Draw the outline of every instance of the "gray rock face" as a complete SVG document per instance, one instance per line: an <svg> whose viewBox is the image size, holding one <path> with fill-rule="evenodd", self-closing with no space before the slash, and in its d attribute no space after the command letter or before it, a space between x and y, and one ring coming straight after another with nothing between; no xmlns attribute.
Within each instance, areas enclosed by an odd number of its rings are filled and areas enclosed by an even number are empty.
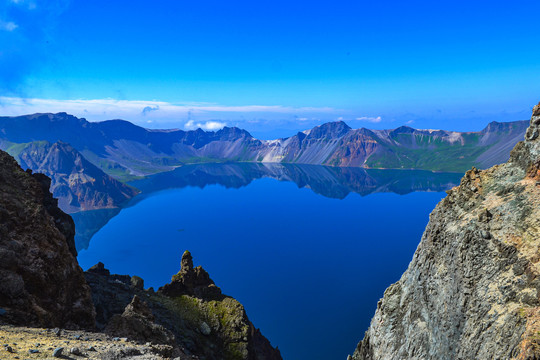
<svg viewBox="0 0 540 360"><path fill-rule="evenodd" d="M173 334L162 326L155 323L155 318L147 304L139 296L135 295L122 314L113 315L105 331L110 334L123 337L142 343L149 342L156 344L165 344L171 346L171 352L174 357L180 356L181 352L177 347L175 338Z"/></svg>
<svg viewBox="0 0 540 360"><path fill-rule="evenodd" d="M540 185L540 103L535 109L524 142L518 143L512 152L510 160L505 164L481 171L474 168L466 173L459 186L449 191L447 197L440 202L432 213L420 244L408 268L399 281L386 290L368 330L352 356L353 360L390 359L538 359L540 355L539 337L540 329Z"/></svg>

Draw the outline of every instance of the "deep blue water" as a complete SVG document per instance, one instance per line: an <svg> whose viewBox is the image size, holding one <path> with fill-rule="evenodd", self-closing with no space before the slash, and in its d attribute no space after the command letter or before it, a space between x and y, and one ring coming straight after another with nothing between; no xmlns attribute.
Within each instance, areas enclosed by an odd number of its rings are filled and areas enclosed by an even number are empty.
<svg viewBox="0 0 540 360"><path fill-rule="evenodd" d="M251 320L273 344L279 346L285 360L319 359L324 360L343 359L352 352L368 326L377 304L386 287L397 280L406 268L419 242L430 212L445 194L441 189L449 186L446 177L440 184L414 185L410 187L433 191L410 192L404 196L389 192L366 194L337 192L339 196L326 197L336 193L329 187L327 196L319 195L309 188L324 187L321 183L282 181L266 177L247 176L248 181L223 185L216 181L182 183L178 178L158 179L139 183L144 193L122 210L94 235L87 249L80 250L79 261L84 270L101 260L113 273L137 275L145 279L145 285L156 288L170 281L171 276L179 270L181 254L187 249L193 254L195 264L203 266L223 292L236 298L244 305ZM371 175L361 181L370 182L369 188L384 191L372 184L380 185L393 178L390 173L384 173L384 182ZM200 179L202 175L196 171L192 179ZM230 183L233 174L225 177Z"/></svg>

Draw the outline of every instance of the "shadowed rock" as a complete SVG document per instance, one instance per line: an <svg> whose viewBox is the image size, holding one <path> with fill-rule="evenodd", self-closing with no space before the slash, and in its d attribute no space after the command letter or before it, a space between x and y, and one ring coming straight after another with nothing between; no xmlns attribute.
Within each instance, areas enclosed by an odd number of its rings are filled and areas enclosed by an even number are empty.
<svg viewBox="0 0 540 360"><path fill-rule="evenodd" d="M173 297L184 295L194 296L201 299L209 300L211 299L218 300L223 298L221 291L210 278L209 274L200 266L194 268L191 254L189 251L185 251L181 260L181 271L172 277L171 283L165 285L157 291L166 296Z"/></svg>
<svg viewBox="0 0 540 360"><path fill-rule="evenodd" d="M103 263L102 262L98 262L98 263L87 270L87 272L93 273L106 276L110 275L110 271L107 269L105 269L105 267Z"/></svg>
<svg viewBox="0 0 540 360"><path fill-rule="evenodd" d="M142 301L140 297L135 295L130 303L126 307L124 311L121 315L114 315L107 326L105 331L113 336L130 338L128 339L142 343L149 342L155 344L163 344L172 346L164 355L175 357L180 355L181 352L177 345L174 335L168 330L162 326L155 323L155 318L146 302Z"/></svg>
<svg viewBox="0 0 540 360"><path fill-rule="evenodd" d="M48 190L50 180L39 174L33 175L22 170L13 158L0 150L0 308L5 309L5 314L0 316L0 320L15 324L51 327L91 328L95 327L94 310L89 289L77 261L73 238L74 228L71 218L60 210Z"/></svg>

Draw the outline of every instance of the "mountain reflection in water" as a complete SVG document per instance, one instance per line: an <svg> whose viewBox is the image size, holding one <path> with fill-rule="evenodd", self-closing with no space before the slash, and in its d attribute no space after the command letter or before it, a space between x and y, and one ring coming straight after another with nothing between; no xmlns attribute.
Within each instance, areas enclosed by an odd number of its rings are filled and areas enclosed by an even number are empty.
<svg viewBox="0 0 540 360"><path fill-rule="evenodd" d="M272 163L209 163L182 166L172 171L157 174L129 183L140 190L141 194L137 196L125 206L133 206L154 192L172 188L197 187L203 188L209 185L221 185L227 188L240 188L248 185L255 180L263 178L271 178L281 181L293 182L300 188L308 188L317 194L330 198L343 199L352 192L365 196L375 193L388 192L404 195L413 192L422 191L439 192L447 190L458 185L462 174L456 173L438 173L420 170L394 170L366 169L355 167L332 167L313 165L279 164ZM119 213L121 209L103 209L76 213L72 215L76 225L76 245L78 250L83 250L88 248L92 236L104 226L108 221Z"/></svg>

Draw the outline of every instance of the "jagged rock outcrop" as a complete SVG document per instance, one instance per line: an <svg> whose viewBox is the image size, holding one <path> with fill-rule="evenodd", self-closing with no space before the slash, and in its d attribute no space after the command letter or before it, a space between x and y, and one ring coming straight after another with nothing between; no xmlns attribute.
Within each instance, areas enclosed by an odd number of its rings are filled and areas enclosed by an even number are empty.
<svg viewBox="0 0 540 360"><path fill-rule="evenodd" d="M143 290L140 278L123 275L113 275L100 263L88 270L85 274L92 291L92 295L96 308L98 328L105 329L108 333L135 339L152 339L147 341L168 346L172 350L189 355L195 355L203 359L214 360L281 360L281 355L249 320L242 305L231 297L223 295L202 267L194 267L191 255L187 250L182 257L180 272L173 276L171 283L164 286L156 293L151 289Z"/></svg>
<svg viewBox="0 0 540 360"><path fill-rule="evenodd" d="M153 344L168 345L166 352L161 355L172 357L178 357L185 354L177 347L176 340L172 332L168 330L164 327L155 323L155 318L152 312L146 303L136 294L130 303L126 307L123 313L114 315L109 322L104 331L112 336L129 338L131 340L144 344L149 342Z"/></svg>
<svg viewBox="0 0 540 360"><path fill-rule="evenodd" d="M353 360L399 359L540 359L540 138L540 104L535 107L524 141L516 145L508 162L483 171L474 168L466 173L459 186L449 191L447 197L440 202L430 216L430 220L421 241L408 268L399 281L386 290L368 330L352 356Z"/></svg>
<svg viewBox="0 0 540 360"><path fill-rule="evenodd" d="M159 292L164 295L170 297L177 297L183 295L193 296L205 300L220 300L224 298L219 287L218 288L210 278L209 274L200 266L194 268L192 256L189 251L185 251L181 260L181 269L178 274L173 276L171 283L165 285L160 288Z"/></svg>
<svg viewBox="0 0 540 360"><path fill-rule="evenodd" d="M48 189L50 182L45 176L23 171L14 159L5 152L0 151L0 309L0 321L15 324L50 327L93 328L95 324L95 315L89 288L85 281L83 273L77 262L73 238L74 234L73 220L58 208Z"/></svg>

